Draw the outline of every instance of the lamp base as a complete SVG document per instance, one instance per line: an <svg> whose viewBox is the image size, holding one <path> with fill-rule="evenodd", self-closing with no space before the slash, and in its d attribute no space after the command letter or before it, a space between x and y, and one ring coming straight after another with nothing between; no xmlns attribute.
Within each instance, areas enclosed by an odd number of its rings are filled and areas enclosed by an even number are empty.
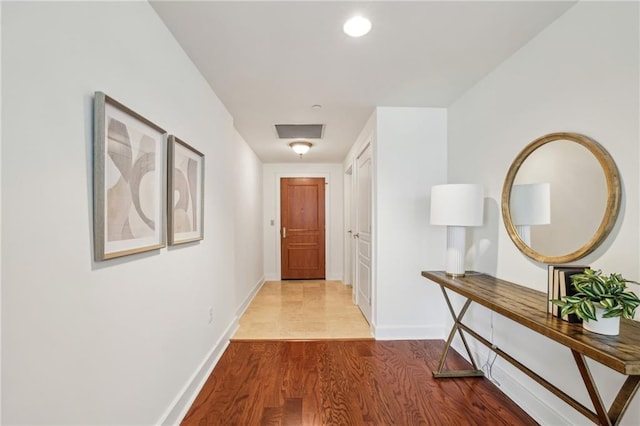
<svg viewBox="0 0 640 426"><path fill-rule="evenodd" d="M516 229L517 233L520 237L524 244L528 246L531 246L531 229L530 225L516 225Z"/></svg>
<svg viewBox="0 0 640 426"><path fill-rule="evenodd" d="M453 277L465 276L465 260L466 238L466 228L462 226L447 226L447 239L446 262L446 274Z"/></svg>

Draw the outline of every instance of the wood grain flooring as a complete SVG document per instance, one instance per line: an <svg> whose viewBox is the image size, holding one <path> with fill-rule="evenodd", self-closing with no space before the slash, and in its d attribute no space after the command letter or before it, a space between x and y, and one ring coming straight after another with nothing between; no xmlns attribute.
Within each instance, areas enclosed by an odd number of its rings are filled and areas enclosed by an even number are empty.
<svg viewBox="0 0 640 426"><path fill-rule="evenodd" d="M231 341L262 340L307 340L330 339L372 339L370 328L359 309L352 302L352 288L338 281L312 280L303 281L281 281L265 282L239 321L240 325Z"/></svg>
<svg viewBox="0 0 640 426"><path fill-rule="evenodd" d="M182 425L489 425L536 425L535 421L485 378L433 379L431 372L436 366L445 342L439 341L384 341L360 340L356 341L318 341L296 342L279 341L231 342L184 419ZM466 361L453 351L448 358L448 368L468 368Z"/></svg>

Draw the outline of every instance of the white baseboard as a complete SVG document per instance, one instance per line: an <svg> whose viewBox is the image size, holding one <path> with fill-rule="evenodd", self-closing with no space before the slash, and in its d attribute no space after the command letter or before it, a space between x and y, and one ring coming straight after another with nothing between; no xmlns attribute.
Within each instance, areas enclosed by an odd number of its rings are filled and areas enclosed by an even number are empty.
<svg viewBox="0 0 640 426"><path fill-rule="evenodd" d="M245 299L240 305L237 310L236 315L238 319L242 316L252 301L255 296L266 281L263 276L254 286Z"/></svg>
<svg viewBox="0 0 640 426"><path fill-rule="evenodd" d="M164 426L179 424L187 413L189 409L227 347L231 338L238 329L240 318L266 280L262 277L254 286L250 293L239 307L236 316L220 338L216 343L176 397L169 408L157 423Z"/></svg>
<svg viewBox="0 0 640 426"><path fill-rule="evenodd" d="M492 380L505 395L507 396L540 424L558 426L563 425L572 425L576 423L568 419L552 407L538 397L531 389L537 387L534 381L524 377L525 382L514 376L514 373L519 374L520 372L505 361L505 368L497 364L492 367L492 375L497 380ZM483 353L472 350L473 355L479 369L483 369L484 364L488 354L489 349L482 346ZM456 339L451 347L458 352L463 357L468 360L468 356L461 342ZM491 352L490 356L492 360L496 353ZM541 392L548 392L541 388ZM589 422L585 419L585 424Z"/></svg>
<svg viewBox="0 0 640 426"><path fill-rule="evenodd" d="M531 392L531 388L524 383L516 379L505 369L498 366L493 366L494 376L500 383L499 388L505 394L540 424L543 425L575 425L576 423L566 418L560 413L540 399L537 395ZM584 424L590 424L590 422L584 417ZM567 410L572 410L568 405Z"/></svg>
<svg viewBox="0 0 640 426"><path fill-rule="evenodd" d="M279 281L281 280L279 275L265 275L264 280L267 281Z"/></svg>
<svg viewBox="0 0 640 426"><path fill-rule="evenodd" d="M372 325L372 331L376 340L420 340L443 339L442 327L434 326L386 326Z"/></svg>
<svg viewBox="0 0 640 426"><path fill-rule="evenodd" d="M204 359L183 388L178 394L167 410L156 424L166 426L173 425L177 425L181 422L216 365L229 343L230 338L235 332L238 326L238 318L236 318L229 326Z"/></svg>

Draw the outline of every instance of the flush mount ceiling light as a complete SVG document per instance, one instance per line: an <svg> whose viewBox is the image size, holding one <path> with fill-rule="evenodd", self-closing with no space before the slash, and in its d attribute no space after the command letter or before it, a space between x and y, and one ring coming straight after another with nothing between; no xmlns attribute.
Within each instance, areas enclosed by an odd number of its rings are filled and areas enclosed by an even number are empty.
<svg viewBox="0 0 640 426"><path fill-rule="evenodd" d="M371 30L372 24L368 19L361 16L356 16L346 21L343 27L343 31L348 35L352 37L360 37L367 34Z"/></svg>
<svg viewBox="0 0 640 426"><path fill-rule="evenodd" d="M289 145L293 150L293 151L301 157L302 157L303 154L307 153L310 148L312 147L312 143L311 143L307 141L294 141L289 144Z"/></svg>

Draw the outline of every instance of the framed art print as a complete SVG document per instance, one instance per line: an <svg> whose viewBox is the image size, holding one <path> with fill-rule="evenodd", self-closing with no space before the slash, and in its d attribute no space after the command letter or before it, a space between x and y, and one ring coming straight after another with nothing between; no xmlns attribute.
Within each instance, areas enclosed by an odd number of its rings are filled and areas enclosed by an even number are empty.
<svg viewBox="0 0 640 426"><path fill-rule="evenodd" d="M169 244L173 245L201 240L204 238L203 229L204 167L204 155L173 135L169 135L168 142L168 233Z"/></svg>
<svg viewBox="0 0 640 426"><path fill-rule="evenodd" d="M101 92L96 92L94 102L94 254L96 261L100 261L161 248L165 246L166 166L165 147L165 131L148 120Z"/></svg>

